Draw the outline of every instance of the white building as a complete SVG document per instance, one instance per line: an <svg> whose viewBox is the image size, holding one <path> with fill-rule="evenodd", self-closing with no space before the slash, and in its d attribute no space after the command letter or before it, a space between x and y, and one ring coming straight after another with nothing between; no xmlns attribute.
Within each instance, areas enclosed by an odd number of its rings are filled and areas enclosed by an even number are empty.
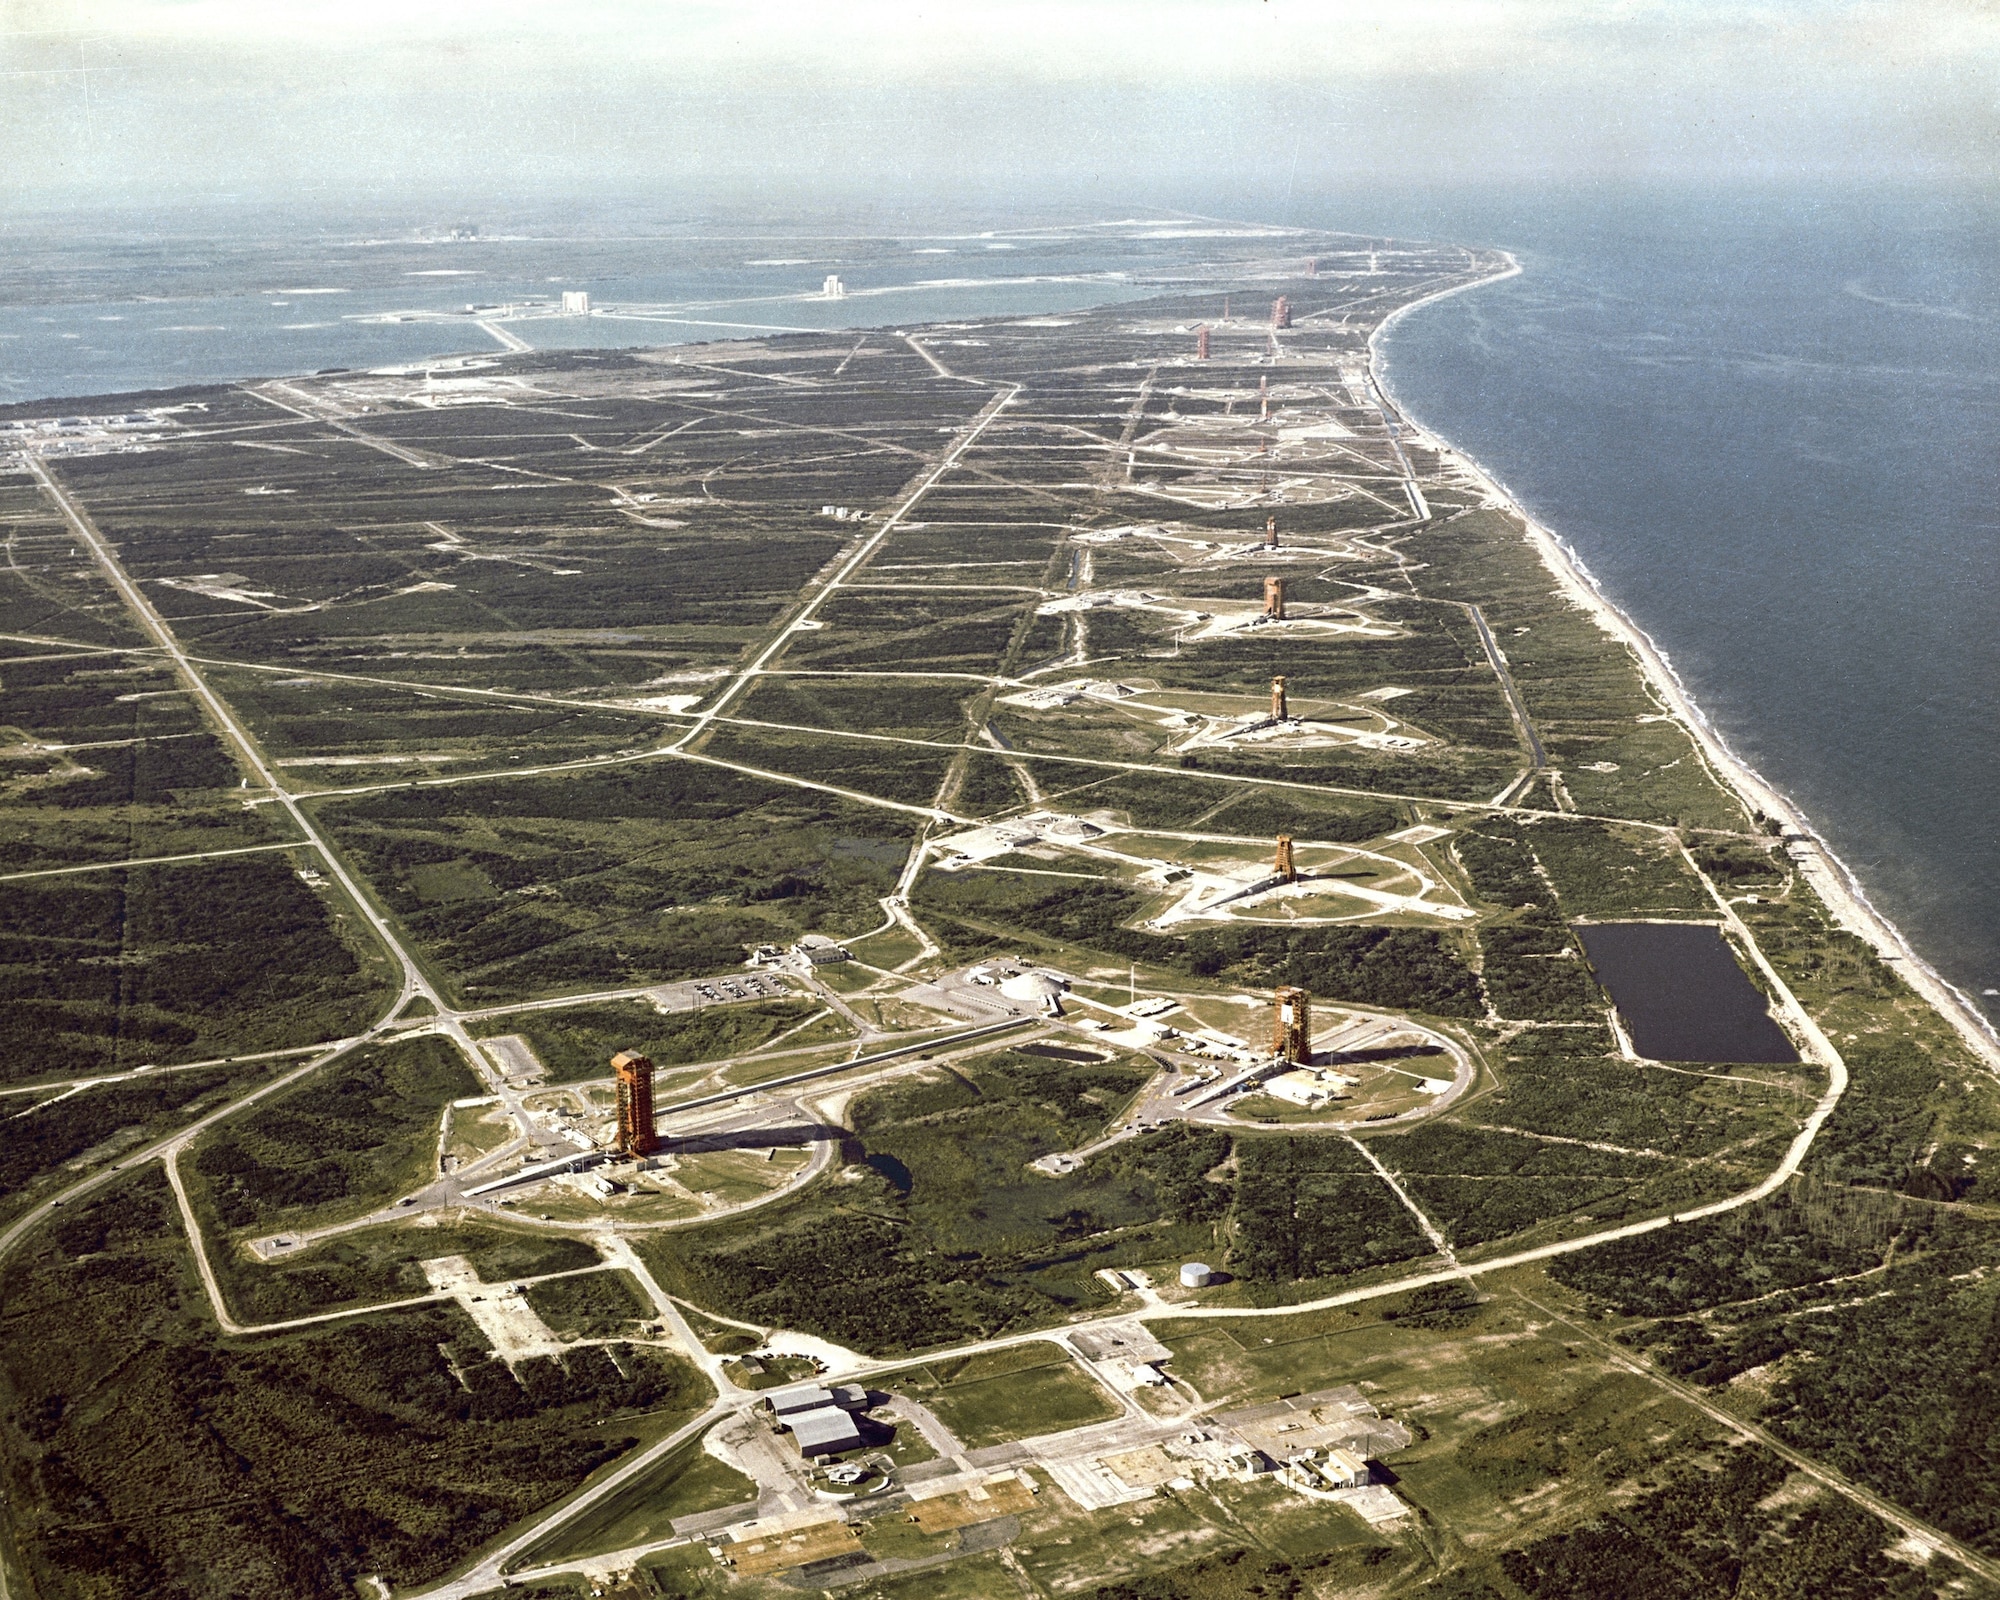
<svg viewBox="0 0 2000 1600"><path fill-rule="evenodd" d="M793 950L796 955L804 957L808 964L814 967L842 963L854 959L850 951L832 940L820 935L805 935L794 945Z"/></svg>
<svg viewBox="0 0 2000 1600"><path fill-rule="evenodd" d="M587 291L563 291L561 295L561 314L567 316L576 315L581 316L590 314L590 298Z"/></svg>
<svg viewBox="0 0 2000 1600"><path fill-rule="evenodd" d="M810 1457L836 1454L861 1446L863 1440L853 1416L837 1406L827 1406L788 1414L784 1419L802 1455Z"/></svg>
<svg viewBox="0 0 2000 1600"><path fill-rule="evenodd" d="M824 281L822 292L823 297L830 299L839 299L845 296L846 290L839 276L835 274L829 274Z"/></svg>
<svg viewBox="0 0 2000 1600"><path fill-rule="evenodd" d="M1366 1460L1356 1452L1343 1447L1334 1447L1326 1450L1316 1466L1317 1474L1334 1488L1355 1488L1369 1483L1371 1475Z"/></svg>
<svg viewBox="0 0 2000 1600"><path fill-rule="evenodd" d="M1031 1003L1050 1015L1062 1016L1061 996L1069 986L1068 980L1047 971L1035 970L1010 976L999 984L1000 992L1006 997Z"/></svg>

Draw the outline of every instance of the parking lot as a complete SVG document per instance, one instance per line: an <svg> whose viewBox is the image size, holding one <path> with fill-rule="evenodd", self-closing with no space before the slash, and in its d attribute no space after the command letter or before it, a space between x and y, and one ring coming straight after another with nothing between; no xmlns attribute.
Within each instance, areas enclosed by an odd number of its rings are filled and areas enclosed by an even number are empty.
<svg viewBox="0 0 2000 1600"><path fill-rule="evenodd" d="M752 972L739 975L686 981L658 986L646 991L647 997L665 1011L694 1010L704 1006L753 1000L786 998L798 992L781 977L774 974Z"/></svg>

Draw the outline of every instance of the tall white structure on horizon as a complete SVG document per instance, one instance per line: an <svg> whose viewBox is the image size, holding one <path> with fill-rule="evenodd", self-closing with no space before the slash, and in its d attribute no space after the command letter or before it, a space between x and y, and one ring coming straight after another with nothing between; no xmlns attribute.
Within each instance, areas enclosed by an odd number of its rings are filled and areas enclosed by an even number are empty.
<svg viewBox="0 0 2000 1600"><path fill-rule="evenodd" d="M582 315L587 316L590 312L590 295L584 291L563 291L561 295L561 314L566 316L573 315Z"/></svg>
<svg viewBox="0 0 2000 1600"><path fill-rule="evenodd" d="M830 274L825 278L823 286L823 297L830 299L844 298L846 293L845 287L840 278L837 274Z"/></svg>

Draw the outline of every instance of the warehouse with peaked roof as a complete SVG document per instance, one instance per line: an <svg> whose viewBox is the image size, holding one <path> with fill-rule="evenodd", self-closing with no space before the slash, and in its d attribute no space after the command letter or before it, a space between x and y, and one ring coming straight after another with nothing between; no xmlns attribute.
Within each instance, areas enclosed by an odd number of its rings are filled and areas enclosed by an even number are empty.
<svg viewBox="0 0 2000 1600"><path fill-rule="evenodd" d="M803 1456L832 1455L860 1447L863 1441L854 1415L834 1404L789 1414L784 1420Z"/></svg>

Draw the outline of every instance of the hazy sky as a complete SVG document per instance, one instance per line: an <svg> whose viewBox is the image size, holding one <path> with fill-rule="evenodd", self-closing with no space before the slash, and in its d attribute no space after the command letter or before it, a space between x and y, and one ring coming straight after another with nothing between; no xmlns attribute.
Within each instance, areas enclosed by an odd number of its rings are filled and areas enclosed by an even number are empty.
<svg viewBox="0 0 2000 1600"><path fill-rule="evenodd" d="M233 193L392 202L403 195L750 192L767 199L895 193L1154 199L1246 189L1325 188L1376 175L1435 182L1652 176L1734 179L1799 174L1942 175L1992 181L2000 119L2000 11L1991 0L1881 0L1877 3L1622 3L1606 0L943 0L938 4L515 0L0 0L0 204Z"/></svg>

